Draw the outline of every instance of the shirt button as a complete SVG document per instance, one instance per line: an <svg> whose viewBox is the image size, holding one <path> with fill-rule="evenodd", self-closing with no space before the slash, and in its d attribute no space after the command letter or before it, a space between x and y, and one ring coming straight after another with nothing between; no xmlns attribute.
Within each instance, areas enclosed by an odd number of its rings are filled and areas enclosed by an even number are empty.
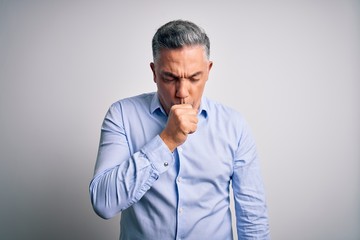
<svg viewBox="0 0 360 240"><path fill-rule="evenodd" d="M181 176L180 178L179 176L177 180L178 182L179 184L182 180Z"/></svg>
<svg viewBox="0 0 360 240"><path fill-rule="evenodd" d="M179 213L182 214L183 212L183 208L179 208Z"/></svg>
<svg viewBox="0 0 360 240"><path fill-rule="evenodd" d="M164 162L164 166L167 167L169 165L168 162Z"/></svg>

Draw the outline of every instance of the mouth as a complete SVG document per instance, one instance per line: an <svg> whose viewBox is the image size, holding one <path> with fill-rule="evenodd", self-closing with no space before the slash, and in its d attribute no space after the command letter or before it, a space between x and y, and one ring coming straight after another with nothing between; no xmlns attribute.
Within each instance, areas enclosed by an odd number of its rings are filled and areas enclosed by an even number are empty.
<svg viewBox="0 0 360 240"><path fill-rule="evenodd" d="M192 102L188 102L184 100L181 100L179 101L174 102L173 106L174 105L188 104L193 105L193 103Z"/></svg>

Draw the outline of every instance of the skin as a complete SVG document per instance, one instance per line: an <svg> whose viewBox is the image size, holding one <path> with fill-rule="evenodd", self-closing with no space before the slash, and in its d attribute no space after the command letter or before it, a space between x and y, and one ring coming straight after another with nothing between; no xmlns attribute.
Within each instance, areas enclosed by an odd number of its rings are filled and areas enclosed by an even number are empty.
<svg viewBox="0 0 360 240"><path fill-rule="evenodd" d="M162 49L156 61L150 64L153 73L154 81L157 86L157 90L160 102L168 115L168 120L164 129L159 135L171 151L186 141L188 135L196 131L198 120L197 114L201 102L201 98L213 63L207 59L203 46L186 46L178 49Z"/></svg>

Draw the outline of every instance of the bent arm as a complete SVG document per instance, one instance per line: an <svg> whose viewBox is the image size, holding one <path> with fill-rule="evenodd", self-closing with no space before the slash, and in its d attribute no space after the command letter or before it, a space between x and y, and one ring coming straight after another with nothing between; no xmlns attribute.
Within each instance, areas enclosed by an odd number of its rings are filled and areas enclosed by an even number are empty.
<svg viewBox="0 0 360 240"><path fill-rule="evenodd" d="M173 156L167 147L158 135L145 144L139 151L131 155L130 152L126 134L122 125L121 110L113 105L109 110L102 125L100 142L94 175L89 187L91 200L95 212L101 217L107 219L112 217L133 204L140 200L143 195L147 192L158 178L160 174L166 171L173 161Z"/></svg>

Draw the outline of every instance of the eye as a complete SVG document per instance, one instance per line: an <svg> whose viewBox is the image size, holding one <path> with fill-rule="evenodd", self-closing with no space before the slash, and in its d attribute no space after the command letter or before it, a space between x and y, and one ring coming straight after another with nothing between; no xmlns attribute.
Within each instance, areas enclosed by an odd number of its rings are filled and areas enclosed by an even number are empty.
<svg viewBox="0 0 360 240"><path fill-rule="evenodd" d="M201 80L201 79L197 77L194 77L190 78L190 81L193 82L197 82Z"/></svg>
<svg viewBox="0 0 360 240"><path fill-rule="evenodd" d="M195 83L201 80L202 79L201 76L202 78L202 73L200 72L198 72L194 74L189 77L189 80L194 83Z"/></svg>
<svg viewBox="0 0 360 240"><path fill-rule="evenodd" d="M172 83L176 81L177 79L178 81L178 77L175 75L169 72L163 72L165 73L161 74L162 80L165 83Z"/></svg>
<svg viewBox="0 0 360 240"><path fill-rule="evenodd" d="M163 81L166 83L170 83L175 81L177 79L173 77L163 77Z"/></svg>

